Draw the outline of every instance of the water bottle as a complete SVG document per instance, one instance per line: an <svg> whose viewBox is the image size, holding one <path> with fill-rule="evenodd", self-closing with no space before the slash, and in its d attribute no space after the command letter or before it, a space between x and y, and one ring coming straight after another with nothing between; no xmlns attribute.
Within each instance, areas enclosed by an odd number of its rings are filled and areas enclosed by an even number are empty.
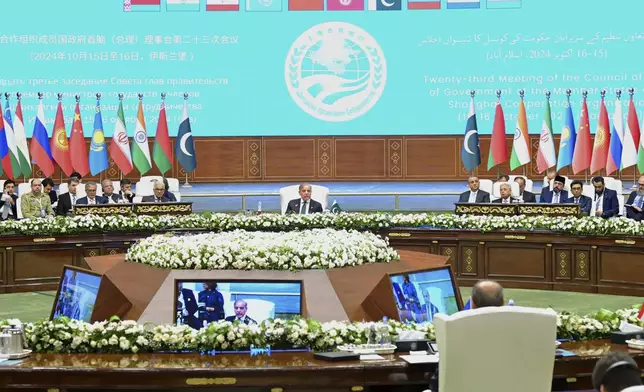
<svg viewBox="0 0 644 392"><path fill-rule="evenodd" d="M257 211L257 215L261 215L262 213L262 204L260 200L258 203Z"/></svg>
<svg viewBox="0 0 644 392"><path fill-rule="evenodd" d="M388 319L387 317L383 317L383 323L380 330L381 339L380 344L386 345L391 344L391 339L389 331Z"/></svg>
<svg viewBox="0 0 644 392"><path fill-rule="evenodd" d="M508 306L514 306L515 304L513 300L514 299L509 299L508 302Z"/></svg>

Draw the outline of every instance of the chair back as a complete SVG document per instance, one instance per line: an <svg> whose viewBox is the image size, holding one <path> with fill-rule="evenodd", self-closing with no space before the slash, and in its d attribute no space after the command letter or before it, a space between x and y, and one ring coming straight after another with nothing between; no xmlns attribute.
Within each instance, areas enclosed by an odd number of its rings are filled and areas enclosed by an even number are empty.
<svg viewBox="0 0 644 392"><path fill-rule="evenodd" d="M491 196L493 193L493 181L488 179L480 179L479 182L479 189L480 189L490 194Z"/></svg>
<svg viewBox="0 0 644 392"><path fill-rule="evenodd" d="M439 373L439 392L485 391L506 392L542 392L551 390L556 346L557 319L555 311L514 306L502 306L462 311L449 316L442 314L435 315L434 324L440 356Z"/></svg>
<svg viewBox="0 0 644 392"><path fill-rule="evenodd" d="M280 189L280 200L281 212L283 215L286 211L289 201L291 200L300 198L299 193L299 185L292 185ZM329 190L327 187L316 185L312 185L312 190L311 199L312 199L322 204L323 210L326 210L328 205L328 198Z"/></svg>
<svg viewBox="0 0 644 392"><path fill-rule="evenodd" d="M518 197L520 193L519 184L515 182L497 182L493 184L493 192L492 194L493 198L497 199L501 197L500 192L500 187L502 184L506 184L510 185L511 189L511 195L514 197Z"/></svg>
<svg viewBox="0 0 644 392"><path fill-rule="evenodd" d="M532 192L533 192L533 189L534 185L533 180L530 179L525 176L521 175L510 175L509 178L510 178L510 182L514 182L516 178L521 177L525 180L525 185L526 183L525 190L525 191Z"/></svg>

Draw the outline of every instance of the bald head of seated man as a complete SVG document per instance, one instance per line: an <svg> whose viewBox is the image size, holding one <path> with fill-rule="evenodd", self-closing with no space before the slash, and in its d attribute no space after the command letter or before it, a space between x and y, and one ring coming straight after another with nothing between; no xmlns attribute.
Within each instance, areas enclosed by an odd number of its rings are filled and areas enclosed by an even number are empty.
<svg viewBox="0 0 644 392"><path fill-rule="evenodd" d="M476 283L472 289L471 298L471 308L473 309L487 307L499 307L504 305L503 287L497 282L489 280L483 280Z"/></svg>

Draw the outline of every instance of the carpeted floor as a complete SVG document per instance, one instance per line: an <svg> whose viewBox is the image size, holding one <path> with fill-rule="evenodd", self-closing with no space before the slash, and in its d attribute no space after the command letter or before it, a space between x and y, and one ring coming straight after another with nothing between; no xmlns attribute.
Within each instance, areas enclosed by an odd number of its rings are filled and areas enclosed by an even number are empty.
<svg viewBox="0 0 644 392"><path fill-rule="evenodd" d="M535 307L551 307L560 311L570 311L582 314L591 313L603 308L613 310L629 307L643 302L644 298L619 296L549 291L505 289L505 300L514 299L515 305ZM49 317L55 292L39 292L34 293L0 294L0 319L13 318L18 318L25 322L32 322ZM470 293L470 288L461 288L463 299L465 303Z"/></svg>

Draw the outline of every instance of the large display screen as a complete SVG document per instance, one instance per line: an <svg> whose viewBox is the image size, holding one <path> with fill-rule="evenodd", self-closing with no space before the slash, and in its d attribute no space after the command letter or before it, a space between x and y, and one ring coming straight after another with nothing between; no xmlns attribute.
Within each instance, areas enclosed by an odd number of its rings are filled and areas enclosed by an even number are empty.
<svg viewBox="0 0 644 392"><path fill-rule="evenodd" d="M433 321L434 315L439 313L450 315L462 309L462 305L459 293L449 266L434 269L410 273L390 275L390 279L395 301L398 309L399 321L404 322L415 322L419 323Z"/></svg>
<svg viewBox="0 0 644 392"><path fill-rule="evenodd" d="M201 329L209 323L223 320L242 323L249 325L255 325L263 321L276 318L285 319L293 318L302 315L302 283L298 281L241 281L219 280L195 281L181 281L177 280L175 285L176 303L174 310L174 318L177 325L188 325L196 329Z"/></svg>
<svg viewBox="0 0 644 392"><path fill-rule="evenodd" d="M24 0L3 2L0 41L4 61L0 78L0 87L14 95L10 103L15 108L15 91L22 92L27 135L31 136L40 91L44 92L45 115L50 134L57 103L55 93L63 92L66 121L72 120L75 93L81 95L81 112L87 138L91 135L96 92L102 92L105 135L111 137L117 112L118 93L124 93L125 118L132 138L139 93L143 93L148 136L155 134L161 92L166 92L170 134L174 137L181 117L184 91L188 94L193 136L360 135L397 134L463 134L471 89L476 90L480 134L491 133L497 89L501 89L509 133L517 114L520 89L525 89L530 132L539 133L547 88L552 91L554 129L559 133L566 88L573 89L572 101L577 116L582 89L588 89L591 119L596 117L601 88L608 88L609 111L617 89L637 88L636 107L644 105L642 70L638 55L644 48L644 35L639 27L644 10L643 0L590 1L586 0L144 0L60 1Z"/></svg>
<svg viewBox="0 0 644 392"><path fill-rule="evenodd" d="M51 317L53 319L64 316L73 319L88 322L90 323L102 277L101 275L93 272L65 265L62 275L56 297L53 307Z"/></svg>

